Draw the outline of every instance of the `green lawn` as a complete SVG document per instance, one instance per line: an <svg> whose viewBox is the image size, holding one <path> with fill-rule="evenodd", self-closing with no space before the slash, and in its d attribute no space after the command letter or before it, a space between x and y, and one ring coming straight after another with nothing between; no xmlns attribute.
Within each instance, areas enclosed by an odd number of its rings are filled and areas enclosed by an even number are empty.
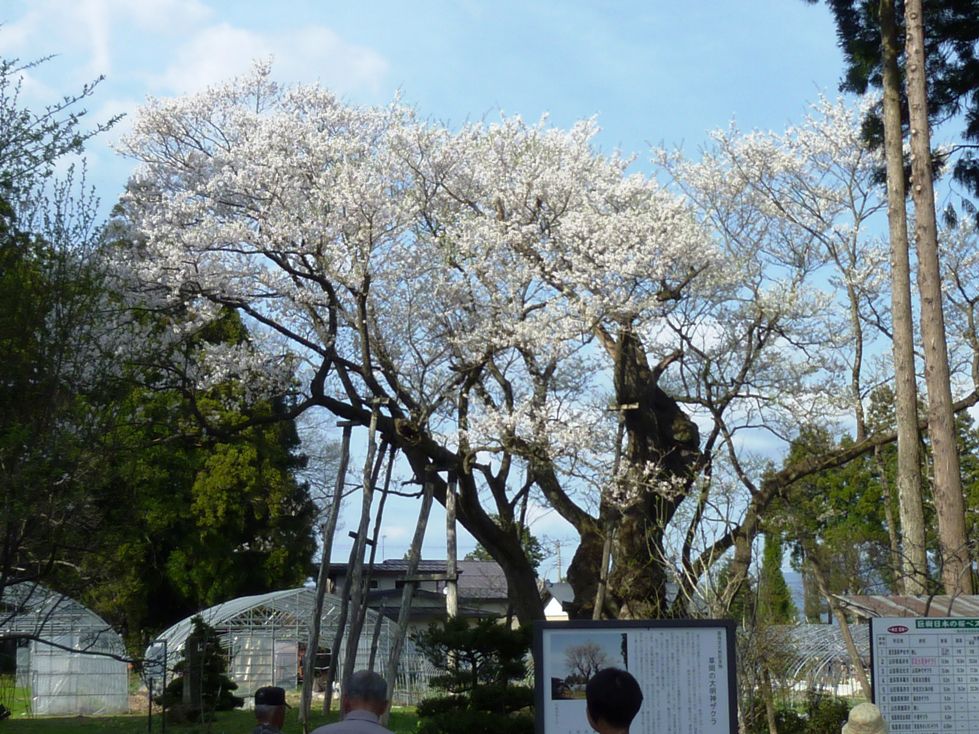
<svg viewBox="0 0 979 734"><path fill-rule="evenodd" d="M11 711L13 716L17 716L29 710L30 695L28 689L16 687L14 676L10 675L4 675L0 677L0 704L3 704L7 709Z"/></svg>
<svg viewBox="0 0 979 734"><path fill-rule="evenodd" d="M63 718L49 717L30 718L23 716L15 716L0 723L0 734L95 734L99 732L111 732L119 734L145 734L148 730L146 716L72 717ZM256 723L252 712L237 710L229 712L219 712L215 721L208 724L167 725L166 732L176 734L247 734ZM399 734L408 734L414 732L417 718L412 708L392 712L390 728ZM283 730L284 734L299 734L302 730L297 718L297 712L292 708L288 713L286 723ZM337 716L335 712L329 717L313 713L312 724L317 726L336 720ZM159 716L155 716L152 723L152 733L159 734L162 730L162 722Z"/></svg>

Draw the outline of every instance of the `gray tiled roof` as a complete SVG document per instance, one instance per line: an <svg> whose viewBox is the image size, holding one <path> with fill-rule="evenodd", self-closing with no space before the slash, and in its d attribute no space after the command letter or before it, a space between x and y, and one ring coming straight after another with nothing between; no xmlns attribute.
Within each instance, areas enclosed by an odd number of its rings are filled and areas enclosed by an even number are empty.
<svg viewBox="0 0 979 734"><path fill-rule="evenodd" d="M506 599L508 595L508 584L502 568L494 561L463 560L458 562L459 577L458 581L459 595L465 598L498 599Z"/></svg>
<svg viewBox="0 0 979 734"><path fill-rule="evenodd" d="M502 568L494 561L470 560L462 560L457 562L459 574L458 585L460 598L483 599L499 599L504 600L508 598L508 584ZM372 572L373 577L388 576L403 576L408 568L408 561L401 559L386 559L380 563L375 563ZM446 560L421 560L418 567L418 574L446 574L447 565ZM343 563L331 564L331 575L346 573L347 564Z"/></svg>

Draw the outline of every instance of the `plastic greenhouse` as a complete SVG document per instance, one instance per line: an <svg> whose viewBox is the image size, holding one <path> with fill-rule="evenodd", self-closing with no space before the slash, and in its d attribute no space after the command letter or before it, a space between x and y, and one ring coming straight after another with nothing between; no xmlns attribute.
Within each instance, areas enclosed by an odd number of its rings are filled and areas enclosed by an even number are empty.
<svg viewBox="0 0 979 734"><path fill-rule="evenodd" d="M28 691L30 708L34 714L95 714L124 713L128 711L128 671L122 639L104 620L75 600L37 584L22 583L5 587L0 605L0 639L16 639L16 687Z"/></svg>
<svg viewBox="0 0 979 734"><path fill-rule="evenodd" d="M308 639L315 601L315 590L310 588L298 588L239 598L209 608L197 614L218 633L228 658L228 675L240 686L235 694L247 697L260 687L272 684L291 690L299 685L301 661ZM413 644L407 640L398 677L393 687L392 700L397 703L413 703L427 692L428 679L433 672L427 662L415 652ZM374 629L380 624L374 668L382 670L387 660L394 623L369 609L356 654L355 669L367 668ZM161 668L166 655L167 676L172 675L173 665L183 658L184 645L193 628L191 616L162 633L146 651L146 658ZM320 647L325 648L333 644L341 602L339 597L326 594L321 620ZM341 669L346 643L345 636L338 654Z"/></svg>

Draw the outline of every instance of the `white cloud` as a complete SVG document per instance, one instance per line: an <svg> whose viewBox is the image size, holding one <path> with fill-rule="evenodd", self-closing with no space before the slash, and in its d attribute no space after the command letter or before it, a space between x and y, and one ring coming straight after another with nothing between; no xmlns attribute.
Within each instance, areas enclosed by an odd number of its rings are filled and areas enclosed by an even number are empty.
<svg viewBox="0 0 979 734"><path fill-rule="evenodd" d="M172 34L184 34L215 16L213 10L198 0L141 0L137 3L130 0L114 0L113 4L125 8L121 11L140 29L158 32L164 30Z"/></svg>
<svg viewBox="0 0 979 734"><path fill-rule="evenodd" d="M173 61L160 75L150 75L151 85L161 93L179 95L193 92L247 70L253 59L271 55L270 45L260 34L223 23L206 28L195 34L190 40L178 47L172 57Z"/></svg>
<svg viewBox="0 0 979 734"><path fill-rule="evenodd" d="M127 44L132 42L134 32L150 33L154 36L184 36L209 19L214 13L199 0L76 0L36 0L23 15L15 19L0 16L0 54L25 58L53 53L86 58L85 63L76 69L84 79L113 72L120 56L125 54Z"/></svg>
<svg viewBox="0 0 979 734"><path fill-rule="evenodd" d="M159 75L151 78L151 83L165 94L187 94L247 71L255 59L272 57L275 76L285 81L319 81L340 94L365 87L372 91L376 90L388 67L384 58L371 49L346 42L332 30L323 26L312 26L288 33L264 34L223 23L205 28L176 50L173 62Z"/></svg>

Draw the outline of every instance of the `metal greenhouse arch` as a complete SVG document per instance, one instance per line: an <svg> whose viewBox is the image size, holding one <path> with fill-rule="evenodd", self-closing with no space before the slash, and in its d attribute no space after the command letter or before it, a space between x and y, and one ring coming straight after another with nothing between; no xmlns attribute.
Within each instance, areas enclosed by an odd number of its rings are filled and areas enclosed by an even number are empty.
<svg viewBox="0 0 979 734"><path fill-rule="evenodd" d="M127 713L128 709L128 664L123 641L107 622L76 600L36 583L19 583L5 587L0 602L0 639L16 644L16 686L29 691L31 713L43 715Z"/></svg>
<svg viewBox="0 0 979 734"><path fill-rule="evenodd" d="M276 685L290 690L298 687L300 666L315 609L315 589L302 587L239 598L213 606L180 621L165 631L146 650L147 663L162 669L165 658L168 678L172 673L173 667L182 657L185 643L193 628L192 619L199 616L217 631L228 660L228 675L239 685L238 695L248 696L261 686ZM393 686L392 700L397 703L413 703L426 692L428 679L434 673L408 640L406 644L398 677ZM364 630L357 647L355 669L366 668L370 659L373 630L378 627L375 667L386 665L395 624L372 610L368 610ZM324 647L333 643L342 600L328 593L324 599L320 635ZM346 638L345 633L338 655L342 666Z"/></svg>

